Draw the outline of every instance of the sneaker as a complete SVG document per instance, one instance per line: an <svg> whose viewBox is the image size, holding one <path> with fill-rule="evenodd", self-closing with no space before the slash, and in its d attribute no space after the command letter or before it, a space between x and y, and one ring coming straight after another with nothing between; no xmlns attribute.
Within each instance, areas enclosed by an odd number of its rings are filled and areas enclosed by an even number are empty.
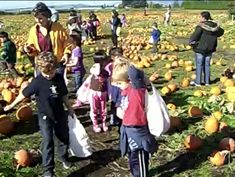
<svg viewBox="0 0 235 177"><path fill-rule="evenodd" d="M71 162L65 161L61 163L63 164L62 165L64 169L68 169L71 168L72 165Z"/></svg>
<svg viewBox="0 0 235 177"><path fill-rule="evenodd" d="M192 86L196 86L201 87L201 84L197 84L195 81L191 81L190 84Z"/></svg>
<svg viewBox="0 0 235 177"><path fill-rule="evenodd" d="M95 133L100 133L101 132L101 128L97 125L95 125L94 124L93 129Z"/></svg>
<svg viewBox="0 0 235 177"><path fill-rule="evenodd" d="M104 132L107 132L109 130L108 126L105 125L107 124L103 124L103 128L102 126Z"/></svg>

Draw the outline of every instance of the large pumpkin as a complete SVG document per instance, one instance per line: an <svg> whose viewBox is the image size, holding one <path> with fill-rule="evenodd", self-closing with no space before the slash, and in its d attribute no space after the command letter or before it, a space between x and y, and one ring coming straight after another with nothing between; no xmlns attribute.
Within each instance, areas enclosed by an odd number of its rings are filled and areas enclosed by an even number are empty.
<svg viewBox="0 0 235 177"><path fill-rule="evenodd" d="M199 137L192 135L190 135L186 137L184 141L184 144L187 149L193 151L197 150L202 146L203 142Z"/></svg>
<svg viewBox="0 0 235 177"><path fill-rule="evenodd" d="M33 112L30 106L26 105L21 106L19 109L18 109L16 113L16 117L17 119L22 121L26 121L30 120L33 116Z"/></svg>
<svg viewBox="0 0 235 177"><path fill-rule="evenodd" d="M14 129L14 124L11 120L10 118L5 115L1 115L0 118L0 134L7 135L11 133L12 133L12 132Z"/></svg>

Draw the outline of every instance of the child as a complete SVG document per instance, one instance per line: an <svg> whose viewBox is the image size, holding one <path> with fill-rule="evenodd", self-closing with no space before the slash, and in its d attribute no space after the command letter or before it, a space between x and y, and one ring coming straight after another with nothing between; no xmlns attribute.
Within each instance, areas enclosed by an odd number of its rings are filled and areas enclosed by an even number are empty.
<svg viewBox="0 0 235 177"><path fill-rule="evenodd" d="M6 64L7 68L10 72L12 74L15 76L17 76L19 75L16 69L15 70L16 56L16 47L14 43L10 40L7 32L3 31L1 32L0 33L0 41L3 47L3 51L2 51L0 56L0 60L2 60L4 65Z"/></svg>
<svg viewBox="0 0 235 177"><path fill-rule="evenodd" d="M165 25L169 25L171 16L171 6L169 5L167 9L167 12L165 13L164 22Z"/></svg>
<svg viewBox="0 0 235 177"><path fill-rule="evenodd" d="M116 85L122 89L122 100L121 107L123 111L123 118L121 130L120 147L122 155L128 153L129 163L130 168L132 176L139 177L148 176L149 153L150 154L154 153L157 149L157 143L153 135L150 134L148 127L147 119L145 109L145 97L146 89L144 75L143 71L137 69L132 65L127 62L120 62L116 64L113 70L112 80Z"/></svg>
<svg viewBox="0 0 235 177"><path fill-rule="evenodd" d="M86 21L83 21L81 25L82 33L82 41L83 41L87 40L88 36L88 25Z"/></svg>
<svg viewBox="0 0 235 177"><path fill-rule="evenodd" d="M105 63L107 63L108 58L105 52L105 51L100 50L94 54L94 61L95 63L90 70L91 74L92 74L90 84L90 97L89 101L91 110L90 111L90 116L93 123L93 128L94 132L101 132L101 128L99 126L98 118L98 114L100 114L102 121L102 125L103 131L108 131L108 127L106 125L106 119L107 113L106 109L107 91L107 81L109 76L108 72L104 69Z"/></svg>
<svg viewBox="0 0 235 177"><path fill-rule="evenodd" d="M122 14L121 19L121 21L122 27L126 27L127 25L127 20L125 14Z"/></svg>
<svg viewBox="0 0 235 177"><path fill-rule="evenodd" d="M70 12L70 15L68 19L67 24L69 30L69 34L73 33L72 32L72 30L77 29L75 30L81 31L81 25L78 20L77 12L73 10Z"/></svg>
<svg viewBox="0 0 235 177"><path fill-rule="evenodd" d="M156 53L157 51L157 46L160 40L161 31L158 29L158 27L157 23L153 23L152 29L153 28L151 36L153 44L153 53Z"/></svg>
<svg viewBox="0 0 235 177"><path fill-rule="evenodd" d="M121 97L121 91L119 87L110 84L112 83L110 81L108 89L109 94L108 94L110 98L111 102L111 106L110 125L116 125L120 126L121 124L121 119L117 117L116 112L116 108L120 105ZM116 58L122 56L123 52L121 48L111 48L109 52L109 56L111 57L111 61L110 63L106 65L105 69L108 71L110 76L112 75L113 66L115 61L116 61Z"/></svg>
<svg viewBox="0 0 235 177"><path fill-rule="evenodd" d="M72 34L70 36L73 46L72 54L71 59L71 61L65 66L70 67L72 67L73 76L75 81L75 91L77 91L82 84L84 75L85 75L85 68L83 62L83 54L81 46L81 39L79 33L80 32L76 30L72 30Z"/></svg>
<svg viewBox="0 0 235 177"><path fill-rule="evenodd" d="M70 115L73 116L74 114L73 110L69 104L67 95L68 93L63 77L61 74L56 73L56 59L52 52L41 52L36 58L36 67L38 67L40 74L35 78L32 81L18 96L14 101L14 102L4 108L5 111L9 110L13 108L26 97L30 97L32 95L36 96L38 111L38 119L39 123L40 131L42 135L42 154L43 176L46 177L52 177L54 174L54 166L55 168L54 159L54 135L57 139L57 145L58 153L59 157L62 162L64 168L66 169L70 168L71 164L68 160L68 146L69 142L68 125L68 117L65 112L63 104L66 106Z"/></svg>

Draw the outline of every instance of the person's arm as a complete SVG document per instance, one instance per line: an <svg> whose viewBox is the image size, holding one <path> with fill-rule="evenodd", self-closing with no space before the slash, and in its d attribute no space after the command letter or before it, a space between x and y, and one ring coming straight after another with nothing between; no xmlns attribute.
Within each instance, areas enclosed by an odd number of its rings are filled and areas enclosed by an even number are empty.
<svg viewBox="0 0 235 177"><path fill-rule="evenodd" d="M194 32L191 36L189 40L189 44L193 45L197 43L199 40L201 36L203 31L201 27L199 26L197 26Z"/></svg>
<svg viewBox="0 0 235 177"><path fill-rule="evenodd" d="M74 57L71 62L66 64L67 67L72 67L77 66L79 59L79 57Z"/></svg>
<svg viewBox="0 0 235 177"><path fill-rule="evenodd" d="M69 38L67 31L61 26L61 31L60 35L61 33L60 37L59 35L60 39L56 39L62 42L63 44L63 49L62 49L64 54L62 58L62 62L63 60L65 65L66 63L67 65L69 58L70 53L71 55L72 45L71 41L68 40Z"/></svg>
<svg viewBox="0 0 235 177"><path fill-rule="evenodd" d="M217 37L221 37L224 33L224 28L223 30L220 26L217 32Z"/></svg>
<svg viewBox="0 0 235 177"><path fill-rule="evenodd" d="M15 106L26 98L21 91L18 96L16 98L11 104L6 106L4 109L4 111L6 111L10 110L15 107Z"/></svg>

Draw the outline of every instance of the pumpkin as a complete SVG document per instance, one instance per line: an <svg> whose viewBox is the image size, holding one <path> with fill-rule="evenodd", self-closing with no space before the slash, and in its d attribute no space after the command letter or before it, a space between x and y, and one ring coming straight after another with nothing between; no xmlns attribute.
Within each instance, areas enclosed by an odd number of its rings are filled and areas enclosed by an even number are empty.
<svg viewBox="0 0 235 177"><path fill-rule="evenodd" d="M170 89L166 86L162 88L161 91L163 95L168 95L170 93Z"/></svg>
<svg viewBox="0 0 235 177"><path fill-rule="evenodd" d="M221 166L224 165L225 161L225 154L224 153L219 151L215 151L215 153L214 151L209 159L212 164L217 166Z"/></svg>
<svg viewBox="0 0 235 177"><path fill-rule="evenodd" d="M220 82L224 84L225 82L228 78L229 77L223 76L220 78Z"/></svg>
<svg viewBox="0 0 235 177"><path fill-rule="evenodd" d="M168 103L167 106L168 109L171 110L176 110L176 106L174 104L170 103Z"/></svg>
<svg viewBox="0 0 235 177"><path fill-rule="evenodd" d="M14 124L11 120L10 118L5 115L1 115L0 118L0 133L4 135L8 135L8 134L12 133L12 132L14 129Z"/></svg>
<svg viewBox="0 0 235 177"><path fill-rule="evenodd" d="M188 111L188 115L191 117L202 117L203 116L203 112L199 107L195 106L190 106Z"/></svg>
<svg viewBox="0 0 235 177"><path fill-rule="evenodd" d="M30 165L31 160L30 153L27 151L23 149L20 150L16 152L15 153L14 157L19 167L20 166L25 167Z"/></svg>
<svg viewBox="0 0 235 177"><path fill-rule="evenodd" d="M185 70L189 72L193 70L193 66L187 66L186 65Z"/></svg>
<svg viewBox="0 0 235 177"><path fill-rule="evenodd" d="M190 135L186 137L184 141L184 144L185 146L188 150L193 151L197 150L202 146L203 142L201 139L201 138L198 137L193 135Z"/></svg>
<svg viewBox="0 0 235 177"><path fill-rule="evenodd" d="M221 89L220 88L216 86L217 87L212 87L210 91L211 94L217 96L221 94Z"/></svg>
<svg viewBox="0 0 235 177"><path fill-rule="evenodd" d="M182 122L180 118L176 117L170 117L170 130L181 129L182 125Z"/></svg>
<svg viewBox="0 0 235 177"><path fill-rule="evenodd" d="M216 111L212 113L212 116L216 118L218 120L220 120L222 117L223 116L221 112L220 111Z"/></svg>
<svg viewBox="0 0 235 177"><path fill-rule="evenodd" d="M16 113L16 117L17 119L22 121L26 121L30 120L33 116L33 112L31 108L31 107L28 106L28 105L24 105L22 106L18 109Z"/></svg>
<svg viewBox="0 0 235 177"><path fill-rule="evenodd" d="M175 92L177 89L177 85L174 83L170 83L170 85L169 83L167 87L171 90L171 92Z"/></svg>
<svg viewBox="0 0 235 177"><path fill-rule="evenodd" d="M190 81L189 78L184 78L182 81L181 86L184 88L189 86L190 85Z"/></svg>
<svg viewBox="0 0 235 177"><path fill-rule="evenodd" d="M203 95L202 91L201 90L197 90L194 92L194 96L198 97L202 97Z"/></svg>
<svg viewBox="0 0 235 177"><path fill-rule="evenodd" d="M209 117L206 121L205 123L205 127L204 127L207 133L208 132L210 134L217 132L219 128L219 123L217 119L213 117Z"/></svg>
<svg viewBox="0 0 235 177"><path fill-rule="evenodd" d="M224 82L224 86L227 87L234 86L234 83L232 79L228 79Z"/></svg>
<svg viewBox="0 0 235 177"><path fill-rule="evenodd" d="M219 145L219 148L222 150L227 150L231 152L234 152L235 148L235 142L233 138L224 138L220 141Z"/></svg>
<svg viewBox="0 0 235 177"><path fill-rule="evenodd" d="M167 74L166 72L164 76L165 78L165 79L169 81L170 80L172 79L172 73L171 72L167 72Z"/></svg>
<svg viewBox="0 0 235 177"><path fill-rule="evenodd" d="M3 101L4 99L7 103L11 103L15 98L15 94L9 90L5 89L2 91Z"/></svg>
<svg viewBox="0 0 235 177"><path fill-rule="evenodd" d="M222 132L228 132L229 128L227 124L224 122L220 122L219 127L219 131Z"/></svg>

